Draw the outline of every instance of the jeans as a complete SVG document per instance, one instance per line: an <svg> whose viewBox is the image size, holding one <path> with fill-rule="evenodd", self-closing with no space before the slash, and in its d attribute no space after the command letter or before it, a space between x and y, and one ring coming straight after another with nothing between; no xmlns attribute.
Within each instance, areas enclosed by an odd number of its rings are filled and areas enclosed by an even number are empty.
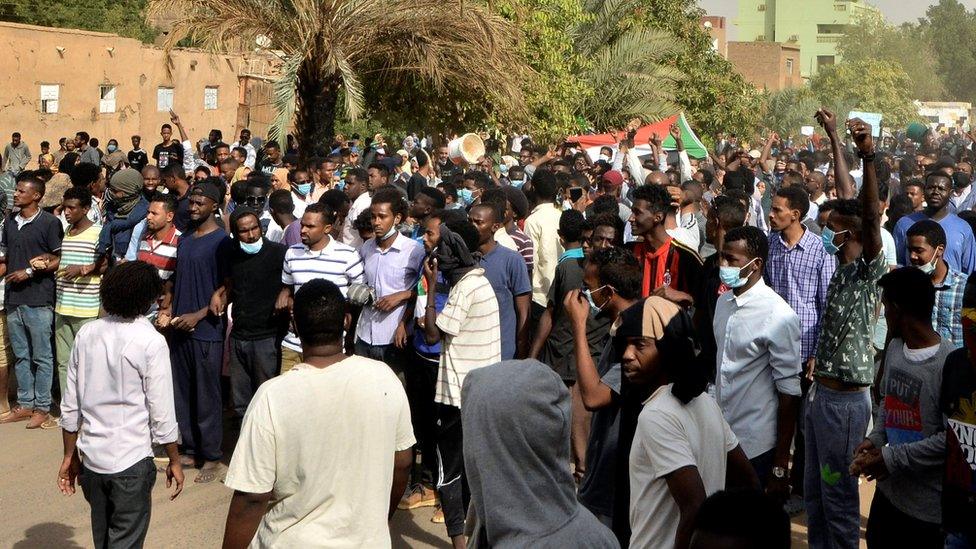
<svg viewBox="0 0 976 549"><path fill-rule="evenodd" d="M810 391L805 414L805 454L804 496L808 519L809 545L811 549L855 549L859 546L860 522L858 479L847 472L855 449L865 438L871 414L870 394L866 391L847 392L832 390L816 382Z"/></svg>
<svg viewBox="0 0 976 549"><path fill-rule="evenodd" d="M402 365L402 350L392 344L384 345L374 345L368 344L357 337L354 350L356 355L386 363L395 372L400 372Z"/></svg>
<svg viewBox="0 0 976 549"><path fill-rule="evenodd" d="M34 307L21 305L8 310L7 315L9 337L16 361L15 371L18 385L18 402L21 407L47 412L51 405L51 389L53 380L52 331L54 312L51 306Z"/></svg>
<svg viewBox="0 0 976 549"><path fill-rule="evenodd" d="M236 417L243 417L249 403L258 387L264 382L277 375L279 367L279 354L281 348L276 337L254 340L243 340L230 337L230 378L233 409Z"/></svg>
<svg viewBox="0 0 976 549"><path fill-rule="evenodd" d="M85 318L73 317L55 314L55 320L54 329L56 357L58 365L58 370L60 393L62 399L65 391L67 368L74 342L78 332L85 324L95 319L95 317Z"/></svg>
<svg viewBox="0 0 976 549"><path fill-rule="evenodd" d="M156 469L152 457L146 457L122 472L111 474L99 474L82 467L79 483L90 508L93 541L96 548L139 548L143 546L150 522L152 489L156 480Z"/></svg>

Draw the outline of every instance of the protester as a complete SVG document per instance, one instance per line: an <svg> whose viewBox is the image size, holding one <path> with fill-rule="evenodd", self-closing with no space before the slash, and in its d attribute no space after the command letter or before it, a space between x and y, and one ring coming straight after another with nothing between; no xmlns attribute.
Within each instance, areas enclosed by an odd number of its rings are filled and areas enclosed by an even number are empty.
<svg viewBox="0 0 976 549"><path fill-rule="evenodd" d="M338 286L326 280L313 280L296 292L293 312L295 329L302 345L303 362L287 373L260 385L246 416L224 484L235 491L227 517L223 547L240 549L252 544L269 547L279 545L316 546L327 540L330 545L365 547L390 547L388 520L406 486L413 438L408 404L401 383L384 363L360 356L345 356L342 330L351 328L346 302ZM309 417L323 423L322 429L308 429Z"/></svg>
<svg viewBox="0 0 976 549"><path fill-rule="evenodd" d="M946 246L942 256L951 268L968 275L976 269L976 239L970 226L955 214L949 211L949 196L952 189L952 176L945 172L931 172L925 178L925 195L926 205L924 210L903 217L896 226L894 236L899 265L905 266L909 265L907 249L907 231L915 223L921 220L930 219L937 221L944 229L946 236Z"/></svg>
<svg viewBox="0 0 976 549"><path fill-rule="evenodd" d="M533 324L538 321L546 307L549 289L552 283L559 257L564 251L559 244L557 232L561 210L555 203L557 190L555 176L551 171L543 170L537 172L533 177L533 193L539 202L525 220L524 232L532 241L533 256L532 263L532 300L531 313Z"/></svg>
<svg viewBox="0 0 976 549"><path fill-rule="evenodd" d="M93 542L96 547L142 547L150 524L152 490L156 477L152 444L163 446L167 455L166 486L175 488L169 500L175 500L183 490L184 479L177 446L178 429L173 397L173 381L166 341L143 316L163 289L155 268L143 262L132 262L120 266L108 273L101 282L101 298L107 316L92 321L80 329L68 364L60 423L63 430L64 456L58 477L59 490L66 495L74 494L78 482L90 506Z"/></svg>
<svg viewBox="0 0 976 549"><path fill-rule="evenodd" d="M930 323L936 294L925 273L913 268L903 268L887 274L879 280L891 338L884 361L884 371L878 388L882 399L870 434L855 450L849 473L878 481L868 520L866 537L869 547L942 547L945 539L939 525L942 517L940 496L945 455L945 424L939 402L943 367L947 357L954 349L952 342L941 338Z"/></svg>
<svg viewBox="0 0 976 549"><path fill-rule="evenodd" d="M472 515L477 519L468 527L473 542L495 547L511 546L615 548L620 546L611 531L597 520L577 499L566 445L570 437L570 424L566 420L571 408L569 393L557 374L539 361L504 361L497 364L473 370L466 377L461 390L465 404L462 413L462 422L469 431L480 435L465 438L463 454L471 492Z"/></svg>
<svg viewBox="0 0 976 549"><path fill-rule="evenodd" d="M945 232L940 224L932 220L921 220L912 225L906 232L909 262L929 276L936 290L935 305L932 311L932 324L942 339L952 343L956 349L964 346L961 312L963 305L963 298L967 277L959 271L953 270L943 258L947 243Z"/></svg>

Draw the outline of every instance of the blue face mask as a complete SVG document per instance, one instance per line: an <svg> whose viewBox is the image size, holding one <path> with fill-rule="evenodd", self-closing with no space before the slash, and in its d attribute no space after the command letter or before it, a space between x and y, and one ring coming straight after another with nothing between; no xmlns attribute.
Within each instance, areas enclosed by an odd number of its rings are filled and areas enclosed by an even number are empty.
<svg viewBox="0 0 976 549"><path fill-rule="evenodd" d="M516 188L520 188L524 186L525 180L523 179L514 179L510 180L511 187L512 186Z"/></svg>
<svg viewBox="0 0 976 549"><path fill-rule="evenodd" d="M107 147L107 151L111 153L111 152L115 152L117 150L117 146L113 145L108 145Z"/></svg>
<svg viewBox="0 0 976 549"><path fill-rule="evenodd" d="M719 273L720 280L727 286L731 288L737 288L741 287L747 283L748 279L747 277L740 277L742 270L752 264L755 260L755 258L743 267L725 266L720 266Z"/></svg>
<svg viewBox="0 0 976 549"><path fill-rule="evenodd" d="M606 306L606 301L602 306L598 306L595 302L592 295L593 292L599 291L608 286L606 285L600 287L595 290L591 290L588 288L583 288L582 291L583 295L585 295L589 303L590 307L589 313L591 317L595 317L601 312L603 307Z"/></svg>
<svg viewBox="0 0 976 549"><path fill-rule="evenodd" d="M458 196L460 200L464 206L470 206L473 202L474 198L473 193L470 189L463 188L458 190Z"/></svg>
<svg viewBox="0 0 976 549"><path fill-rule="evenodd" d="M346 181L341 179L336 182L335 187L336 189L340 190L344 190L344 189L346 185Z"/></svg>
<svg viewBox="0 0 976 549"><path fill-rule="evenodd" d="M833 230L825 226L822 231L821 235L824 248L827 253L832 255L836 254L844 243L839 246L834 243L834 237L849 231L847 230L840 231L835 233Z"/></svg>
<svg viewBox="0 0 976 549"><path fill-rule="evenodd" d="M296 189L301 195L306 196L308 195L312 188L312 182L296 184Z"/></svg>
<svg viewBox="0 0 976 549"><path fill-rule="evenodd" d="M248 254L253 255L259 252L262 248L263 242L263 238L262 238L253 243L240 242L240 247L244 252Z"/></svg>

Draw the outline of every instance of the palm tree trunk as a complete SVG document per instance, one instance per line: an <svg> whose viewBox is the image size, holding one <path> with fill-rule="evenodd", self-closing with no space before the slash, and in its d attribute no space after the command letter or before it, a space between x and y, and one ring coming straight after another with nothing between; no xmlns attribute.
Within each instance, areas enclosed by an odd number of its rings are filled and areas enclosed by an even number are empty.
<svg viewBox="0 0 976 549"><path fill-rule="evenodd" d="M308 159L314 158L328 153L331 148L331 142L335 135L335 125L341 80L337 75L325 73L313 56L299 66L296 99L295 133L299 148L300 163L304 166Z"/></svg>

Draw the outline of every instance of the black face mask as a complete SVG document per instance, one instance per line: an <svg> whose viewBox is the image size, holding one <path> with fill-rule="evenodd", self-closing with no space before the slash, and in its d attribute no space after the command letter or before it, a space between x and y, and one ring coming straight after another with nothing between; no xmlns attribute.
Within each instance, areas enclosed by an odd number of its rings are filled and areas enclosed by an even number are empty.
<svg viewBox="0 0 976 549"><path fill-rule="evenodd" d="M963 189L970 186L972 182L970 178L966 173L962 172L955 172L953 175L953 188L958 190L959 189Z"/></svg>

